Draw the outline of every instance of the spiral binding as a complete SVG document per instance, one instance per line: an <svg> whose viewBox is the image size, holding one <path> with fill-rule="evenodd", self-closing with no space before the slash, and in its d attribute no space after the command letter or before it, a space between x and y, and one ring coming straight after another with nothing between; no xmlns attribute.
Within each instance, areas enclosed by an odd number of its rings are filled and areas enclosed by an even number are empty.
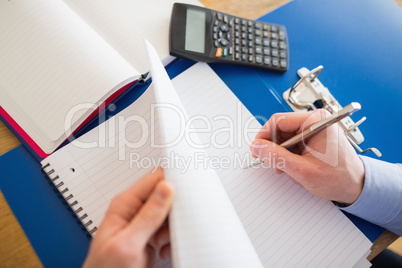
<svg viewBox="0 0 402 268"><path fill-rule="evenodd" d="M84 213L84 209L80 206L78 201L74 199L73 194L69 193L69 189L64 186L64 182L60 181L60 177L56 174L54 169L46 170L47 169L51 168L50 163L48 163L42 167L42 173L50 180L49 184L54 186L59 193L59 197L64 199L64 204L69 206L71 210L79 220L83 227L81 228L85 231L86 230L91 237L97 230L97 226L93 227L89 226L93 224L92 220L88 220L88 214Z"/></svg>

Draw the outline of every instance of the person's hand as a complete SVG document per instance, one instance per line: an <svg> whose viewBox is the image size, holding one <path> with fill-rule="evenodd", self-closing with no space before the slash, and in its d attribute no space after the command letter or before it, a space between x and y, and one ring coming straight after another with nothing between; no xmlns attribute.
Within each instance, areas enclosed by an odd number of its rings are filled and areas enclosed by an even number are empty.
<svg viewBox="0 0 402 268"><path fill-rule="evenodd" d="M258 157L263 161L263 165L274 168L276 173L280 174L284 172L288 174L294 182L300 184L316 196L348 205L354 203L360 195L363 188L365 172L363 164L352 146L346 138L339 126L335 124L320 132L305 141L298 144L290 151L278 145L305 129L328 116L329 112L322 110L311 112L290 113L274 114L268 121L256 136L251 146L253 156Z"/></svg>
<svg viewBox="0 0 402 268"><path fill-rule="evenodd" d="M166 222L167 215L171 208L173 196L173 192L172 188L164 179L163 170L159 167L155 173L150 173L146 175L125 192L115 197L111 203L103 221L91 243L89 253L83 267L152 267L155 260L155 256L159 249L161 257L165 258L170 255L169 232Z"/></svg>

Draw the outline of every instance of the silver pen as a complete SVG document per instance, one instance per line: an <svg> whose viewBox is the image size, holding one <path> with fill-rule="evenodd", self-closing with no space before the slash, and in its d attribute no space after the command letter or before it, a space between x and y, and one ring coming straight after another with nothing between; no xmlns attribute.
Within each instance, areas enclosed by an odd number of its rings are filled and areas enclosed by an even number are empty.
<svg viewBox="0 0 402 268"><path fill-rule="evenodd" d="M307 129L298 134L279 145L287 149L288 149L302 141L314 135L324 129L339 121L348 116L361 109L361 105L356 102L352 102L337 113L333 114L327 118L311 126ZM246 169L255 166L259 165L262 163L260 159L256 158L250 165L243 168Z"/></svg>

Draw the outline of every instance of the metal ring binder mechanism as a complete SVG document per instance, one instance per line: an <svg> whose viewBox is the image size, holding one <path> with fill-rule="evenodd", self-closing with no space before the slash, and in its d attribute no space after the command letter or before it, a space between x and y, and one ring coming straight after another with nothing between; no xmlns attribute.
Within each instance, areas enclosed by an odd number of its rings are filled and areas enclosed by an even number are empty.
<svg viewBox="0 0 402 268"><path fill-rule="evenodd" d="M343 109L339 103L330 92L317 78L323 68L322 64L310 71L304 67L298 70L297 72L301 79L295 83L292 87L283 93L283 97L292 109L294 111L308 111L322 108L327 110L332 114L337 113ZM379 157L383 156L378 149L372 147L364 150L363 150L358 146L364 141L364 137L358 127L362 123L366 120L365 116L356 123L348 116L338 122L339 125L343 130L350 143L361 153L365 153L371 151Z"/></svg>
<svg viewBox="0 0 402 268"><path fill-rule="evenodd" d="M78 205L78 201L74 200L74 196L71 194L69 194L69 190L66 186L62 190L64 183L58 175L54 174L55 170L51 168L49 163L42 167L42 174L43 172L48 180L49 178L49 184L54 187L55 187L54 191L58 190L59 194L59 198L64 198L64 204L69 206L69 207L74 214L79 220L78 223L82 224L82 228L84 231L87 230L89 234L88 236L92 235L96 230L97 232L97 227L90 228L89 226L93 223L92 220L84 221L88 216L84 211L82 207Z"/></svg>

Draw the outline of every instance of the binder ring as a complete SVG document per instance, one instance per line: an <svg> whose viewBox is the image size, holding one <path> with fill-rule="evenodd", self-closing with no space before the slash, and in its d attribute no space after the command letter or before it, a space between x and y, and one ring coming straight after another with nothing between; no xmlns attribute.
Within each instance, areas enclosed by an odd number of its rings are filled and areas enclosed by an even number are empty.
<svg viewBox="0 0 402 268"><path fill-rule="evenodd" d="M321 65L312 70L297 81L291 88L289 92L288 98L289 102L298 108L301 109L305 108L314 110L316 109L314 105L311 103L298 103L292 100L292 94L295 89L303 82L308 78L311 77L311 80L309 81L314 81L314 79L318 77L318 76L321 72L323 68L323 66Z"/></svg>

